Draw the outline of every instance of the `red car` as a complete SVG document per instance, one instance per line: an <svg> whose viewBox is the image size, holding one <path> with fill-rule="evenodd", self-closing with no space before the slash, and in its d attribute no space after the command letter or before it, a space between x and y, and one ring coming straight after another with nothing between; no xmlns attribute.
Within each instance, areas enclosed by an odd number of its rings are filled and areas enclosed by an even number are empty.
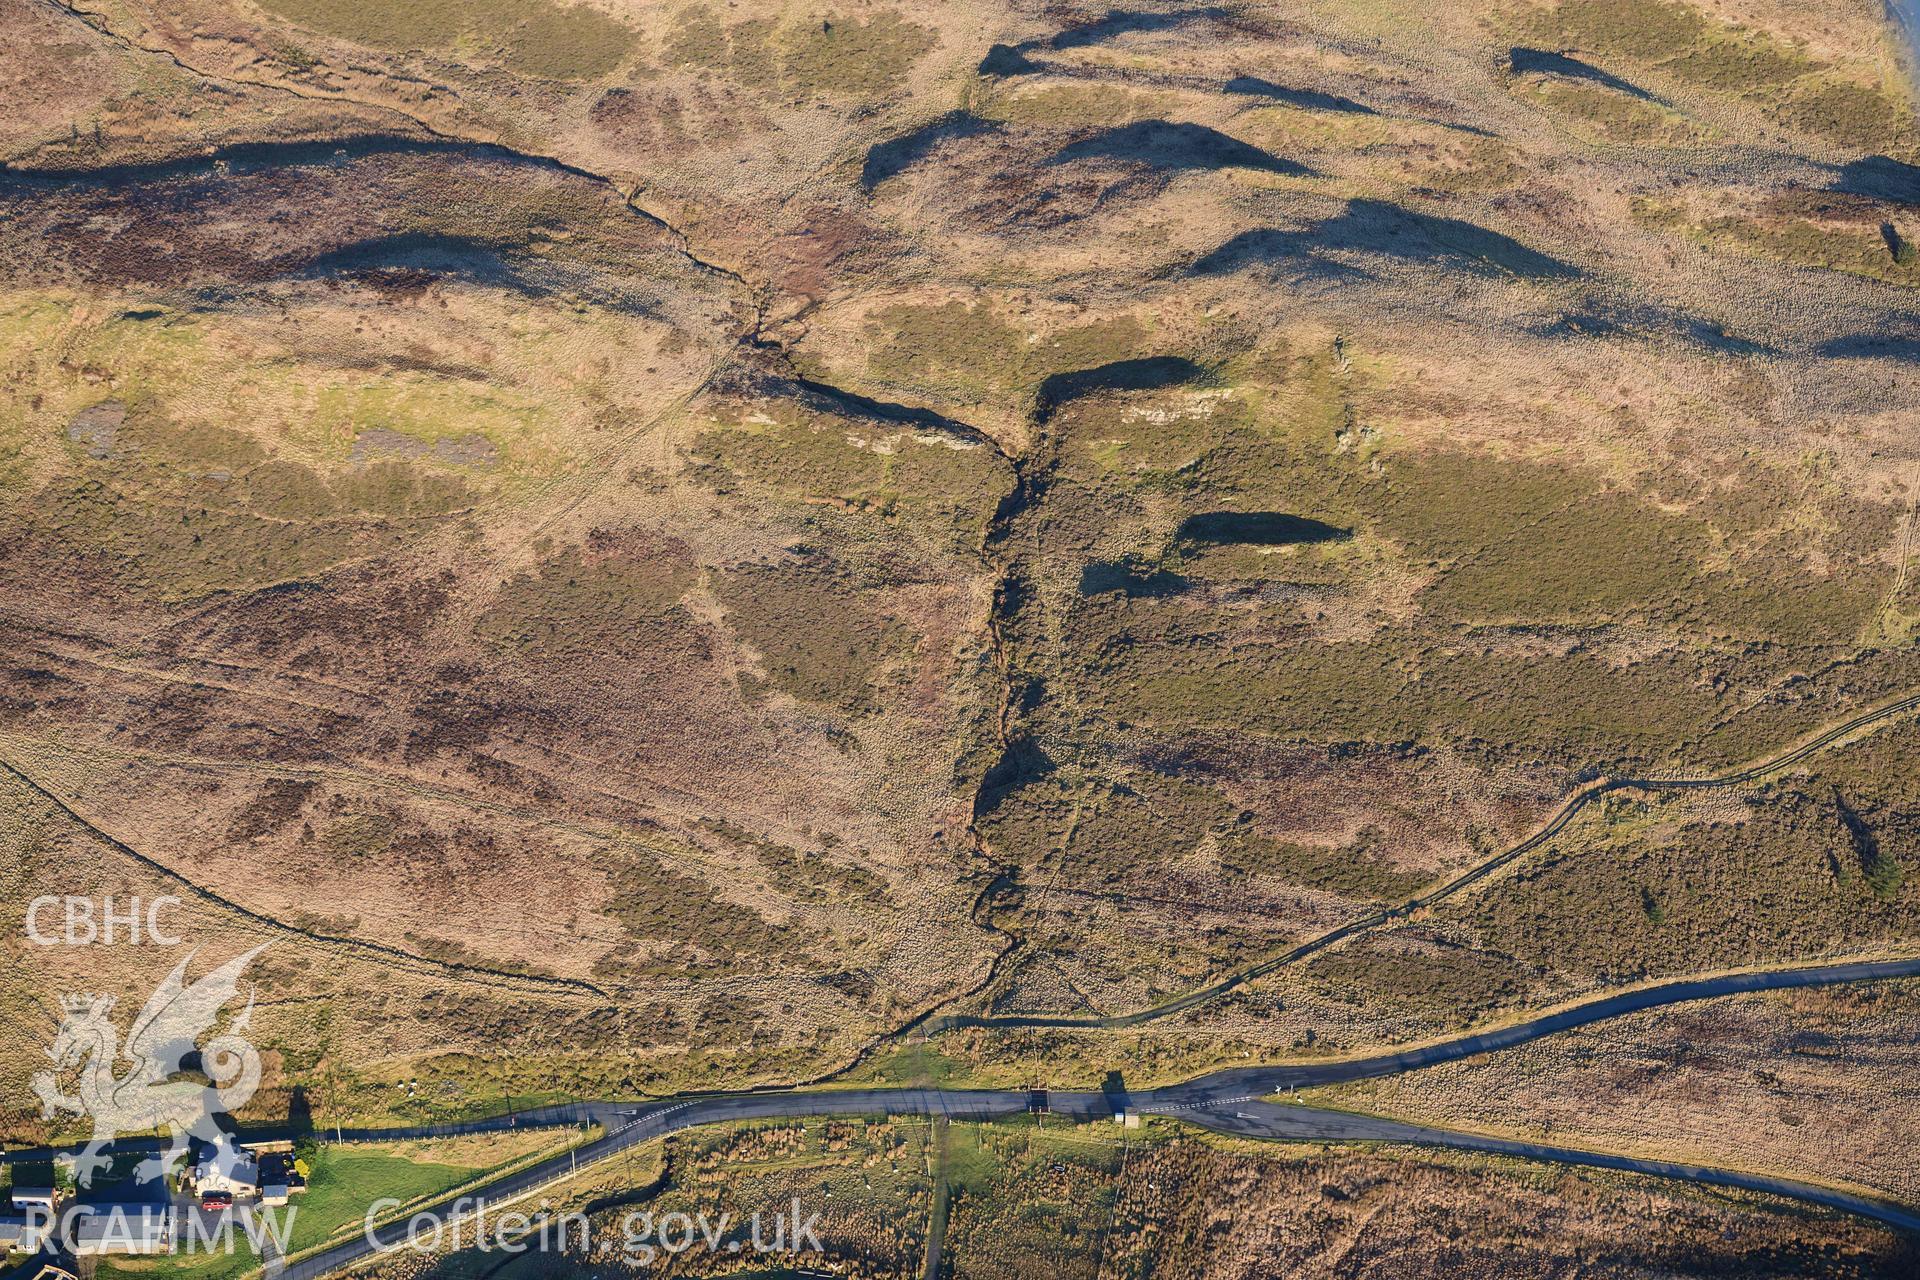
<svg viewBox="0 0 1920 1280"><path fill-rule="evenodd" d="M231 1209L234 1204L234 1197L232 1193L227 1191L208 1191L201 1194L201 1209L209 1211L215 1211Z"/></svg>

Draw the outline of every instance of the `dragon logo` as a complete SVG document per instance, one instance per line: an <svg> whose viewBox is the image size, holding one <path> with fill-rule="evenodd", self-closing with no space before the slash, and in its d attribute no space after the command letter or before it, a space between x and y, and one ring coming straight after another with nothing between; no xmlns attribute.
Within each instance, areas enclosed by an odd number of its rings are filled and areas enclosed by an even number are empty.
<svg viewBox="0 0 1920 1280"><path fill-rule="evenodd" d="M251 1043L237 1035L250 1024L254 996L223 1033L200 1045L197 1038L213 1026L223 1006L236 995L243 970L270 944L262 944L188 986L184 976L195 951L180 962L150 997L131 1028L122 1051L111 1017L113 997L68 996L63 999L64 1017L49 1053L55 1070L38 1072L32 1082L48 1120L65 1111L93 1117L92 1139L75 1159L75 1179L88 1187L97 1171L111 1161L104 1151L117 1134L164 1130L170 1135L168 1149L139 1165L135 1176L144 1181L166 1176L188 1152L189 1138L217 1144L223 1139L214 1118L247 1103L261 1081L260 1057ZM77 1073L77 1096L61 1092L60 1078ZM115 1076L115 1066L123 1056L134 1065L124 1076ZM174 1077L197 1071L208 1083Z"/></svg>

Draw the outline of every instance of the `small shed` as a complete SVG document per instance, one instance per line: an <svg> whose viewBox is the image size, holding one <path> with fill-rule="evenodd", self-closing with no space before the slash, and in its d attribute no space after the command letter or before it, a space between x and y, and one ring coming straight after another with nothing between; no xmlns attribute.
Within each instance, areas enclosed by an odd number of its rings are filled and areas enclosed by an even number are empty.
<svg viewBox="0 0 1920 1280"><path fill-rule="evenodd" d="M25 1214L0 1214L0 1252L32 1252L37 1250L42 1230L48 1221L44 1218L30 1217Z"/></svg>
<svg viewBox="0 0 1920 1280"><path fill-rule="evenodd" d="M58 1192L50 1185L23 1184L12 1187L10 1194L11 1205L18 1212L29 1214L37 1212L50 1217L58 1199Z"/></svg>

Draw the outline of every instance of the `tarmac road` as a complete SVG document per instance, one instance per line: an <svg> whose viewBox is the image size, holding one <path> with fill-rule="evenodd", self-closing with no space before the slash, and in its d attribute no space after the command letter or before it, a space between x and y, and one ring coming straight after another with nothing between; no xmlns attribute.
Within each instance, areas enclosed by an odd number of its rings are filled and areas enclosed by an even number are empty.
<svg viewBox="0 0 1920 1280"><path fill-rule="evenodd" d="M1252 1099L1222 1100L1189 1084L1132 1095L1081 1091L1050 1093L1049 1114L1083 1122L1112 1119L1118 1106L1178 1118L1214 1131L1250 1138L1285 1141L1374 1141L1456 1149L1622 1171L1771 1194L1853 1214L1908 1232L1920 1233L1920 1215L1882 1201L1794 1181L1708 1167L1641 1159L1456 1132L1384 1119ZM606 1104L597 1109L607 1133L573 1152L553 1157L488 1187L484 1197L490 1212L567 1177L573 1170L683 1129L720 1122L826 1116L925 1116L974 1121L1012 1118L1028 1110L1029 1094L1023 1090L860 1089L787 1094L734 1095L626 1108ZM403 1220L284 1266L281 1280L318 1280L407 1245L408 1222Z"/></svg>
<svg viewBox="0 0 1920 1280"><path fill-rule="evenodd" d="M1819 1186L1728 1170L1596 1153L1422 1126L1386 1119L1264 1101L1290 1089L1381 1077L1513 1047L1553 1033L1655 1007L1740 993L1920 976L1920 958L1835 964L1673 981L1595 999L1501 1028L1392 1053L1349 1059L1221 1070L1170 1086L1130 1093L1117 1083L1106 1091L1050 1091L1048 1113L1077 1123L1111 1120L1119 1110L1162 1115L1238 1136L1285 1141L1379 1141L1449 1148L1633 1172L1704 1184L1768 1193L1861 1216L1901 1230L1920 1233L1920 1215L1895 1205ZM1025 1090L953 1090L918 1088L858 1088L742 1092L635 1103L595 1102L545 1108L482 1120L415 1127L348 1131L345 1138L397 1140L527 1128L597 1125L602 1136L490 1183L481 1196L490 1212L566 1178L577 1169L680 1130L713 1123L826 1116L923 1116L973 1122L1009 1118L1028 1111L1031 1099ZM408 1224L402 1221L286 1265L275 1273L293 1280L318 1280L405 1244ZM7 1152L0 1160L46 1159L47 1150ZM120 1148L137 1151L154 1140L134 1139ZM445 1214L453 1201L432 1207Z"/></svg>
<svg viewBox="0 0 1920 1280"><path fill-rule="evenodd" d="M1920 959L1852 963L1678 981L1612 995L1506 1027L1395 1053L1355 1059L1217 1071L1171 1086L1141 1091L1051 1091L1047 1098L1049 1114L1080 1122L1111 1120L1121 1109L1166 1116L1237 1136L1284 1141L1378 1141L1440 1147L1624 1171L1703 1184L1768 1193L1864 1217L1904 1231L1920 1233L1920 1214L1885 1202L1800 1182L1715 1168L1597 1153L1460 1132L1373 1117L1267 1102L1262 1097L1286 1090L1384 1076L1503 1049L1567 1029L1658 1006L1746 992L1920 976ZM518 1199L587 1165L682 1129L719 1122L845 1115L942 1117L963 1121L1007 1119L1029 1110L1027 1091L862 1088L730 1094L637 1104L596 1103L462 1125L457 1131L589 1121L603 1127L604 1135L574 1151L545 1160L487 1187L484 1200L491 1206ZM406 1242L403 1221L290 1264L281 1274L289 1280L318 1280ZM430 1136L429 1130L383 1130L381 1137Z"/></svg>
<svg viewBox="0 0 1920 1280"><path fill-rule="evenodd" d="M1672 981L1609 995L1500 1028L1398 1052L1355 1059L1282 1066L1232 1069L1203 1076L1176 1088L1214 1097L1277 1093L1293 1088L1340 1083L1389 1075L1508 1048L1557 1032L1661 1006L1741 993L1920 976L1920 958L1846 963Z"/></svg>
<svg viewBox="0 0 1920 1280"><path fill-rule="evenodd" d="M1866 1217L1904 1231L1920 1234L1920 1215L1883 1202L1794 1181L1696 1165L1640 1159L1536 1143L1467 1134L1361 1115L1343 1115L1316 1109L1257 1101L1194 1111L1186 1117L1195 1124L1219 1132L1260 1139L1379 1141L1465 1150L1557 1163L1610 1169L1777 1195Z"/></svg>
<svg viewBox="0 0 1920 1280"><path fill-rule="evenodd" d="M1009 1118L1027 1110L1028 1094L1021 1091L908 1089L857 1089L793 1093L738 1094L636 1105L596 1104L591 1108L605 1135L570 1152L555 1156L487 1186L483 1197L489 1206L503 1205L568 1176L576 1169L677 1131L706 1124L747 1120L845 1115L862 1116L916 1115L975 1121ZM405 1247L409 1222L403 1220L288 1264L276 1274L286 1280L318 1280L389 1250ZM1086 1120L1102 1118L1103 1094L1056 1095L1055 1112Z"/></svg>

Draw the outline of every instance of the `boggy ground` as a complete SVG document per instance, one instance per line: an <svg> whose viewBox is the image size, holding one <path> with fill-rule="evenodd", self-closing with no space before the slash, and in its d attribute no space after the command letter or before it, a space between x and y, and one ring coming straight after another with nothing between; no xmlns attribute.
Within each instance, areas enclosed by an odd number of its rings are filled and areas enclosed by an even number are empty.
<svg viewBox="0 0 1920 1280"><path fill-rule="evenodd" d="M1915 656L1912 256L1920 156L1889 36L1871 7L1601 0L1449 6L970 6L372 5L343 0L9 3L0 189L0 728L9 875L26 892L201 890L189 917L209 959L273 936L276 991L260 1005L274 1100L333 1081L365 1112L475 1109L500 1096L787 1080L827 1070L925 1009L1115 1013L1173 994L1423 887L1519 838L1591 776L1726 769L1920 682ZM1123 1065L1391 1041L1653 972L1910 947L1916 893L1898 727L1742 794L1598 811L1473 894L1113 1049ZM171 957L34 950L9 928L23 1077L62 989L92 984L137 1001ZM981 1034L954 1046L963 1072L1001 1053ZM414 1080L405 1098L347 1086Z"/></svg>

